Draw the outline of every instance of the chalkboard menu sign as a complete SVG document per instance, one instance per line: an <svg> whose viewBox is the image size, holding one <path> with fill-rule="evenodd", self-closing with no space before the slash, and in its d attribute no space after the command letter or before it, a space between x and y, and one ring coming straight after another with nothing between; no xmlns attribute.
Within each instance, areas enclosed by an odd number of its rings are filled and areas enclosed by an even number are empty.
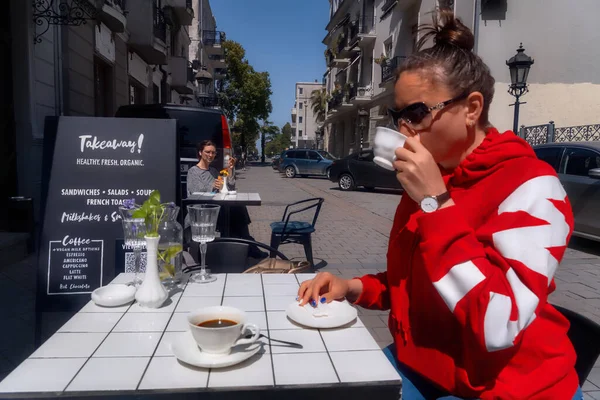
<svg viewBox="0 0 600 400"><path fill-rule="evenodd" d="M67 311L76 309L89 300L92 291L108 283L115 275L116 245L123 234L121 219L118 208L125 199L134 199L140 205L153 190L160 190L162 201L179 202L179 162L175 120L115 118L59 117L58 124L47 123L47 144L54 149L45 149L45 168L50 168L49 181L45 190L46 194L39 257L38 298L38 311Z"/></svg>

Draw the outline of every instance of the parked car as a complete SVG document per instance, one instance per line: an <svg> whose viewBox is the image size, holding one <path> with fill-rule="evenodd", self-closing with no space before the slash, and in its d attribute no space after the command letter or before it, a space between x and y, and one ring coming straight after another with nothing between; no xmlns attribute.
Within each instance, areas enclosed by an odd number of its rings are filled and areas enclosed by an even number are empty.
<svg viewBox="0 0 600 400"><path fill-rule="evenodd" d="M217 168L226 166L224 160L225 155L233 156L231 137L226 117L221 110L172 104L144 104L142 105L129 105L118 107L115 117L136 118L177 119L177 129L179 137L180 165L180 176L182 187L182 196L187 197L187 172L190 167L198 163L196 145L203 140L212 140L217 146L217 155L213 165Z"/></svg>
<svg viewBox="0 0 600 400"><path fill-rule="evenodd" d="M334 161L331 170L329 177L330 181L338 183L340 189L346 191L353 190L360 186L370 189L377 187L382 188L397 189L401 189L402 187L396 176L395 172L384 169L373 162L374 155L372 150L367 150L352 154L340 160Z"/></svg>
<svg viewBox="0 0 600 400"><path fill-rule="evenodd" d="M276 155L272 157L271 161L271 165L273 169L278 170L278 167L280 159L281 158L280 155Z"/></svg>
<svg viewBox="0 0 600 400"><path fill-rule="evenodd" d="M554 167L565 190L570 200L575 220L574 235L585 238L600 241L600 141L592 142L579 142L551 143L534 146L534 150L538 158L547 162Z"/></svg>
<svg viewBox="0 0 600 400"><path fill-rule="evenodd" d="M329 176L329 170L333 162L336 158L326 151L322 150L302 149L285 150L281 155L281 160L278 167L279 171L285 173L286 177L293 178L297 175L304 176L312 175Z"/></svg>

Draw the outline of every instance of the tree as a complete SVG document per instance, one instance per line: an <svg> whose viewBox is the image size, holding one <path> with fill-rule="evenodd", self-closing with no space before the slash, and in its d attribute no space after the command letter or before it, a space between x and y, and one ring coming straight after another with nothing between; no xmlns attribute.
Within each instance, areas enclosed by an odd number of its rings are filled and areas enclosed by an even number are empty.
<svg viewBox="0 0 600 400"><path fill-rule="evenodd" d="M323 123L326 117L327 101L327 93L325 88L314 90L311 94L311 98L310 100L313 113L315 117L317 123Z"/></svg>
<svg viewBox="0 0 600 400"><path fill-rule="evenodd" d="M286 149L290 147L291 143L291 134L293 131L290 124L286 123L281 129L281 133L277 133L272 135L270 140L266 143L265 150L266 154L272 155L279 154Z"/></svg>
<svg viewBox="0 0 600 400"><path fill-rule="evenodd" d="M222 83L222 89L219 93L219 104L230 121L234 121L234 129L233 140L235 146L239 146L247 153L249 145L255 143L260 133L260 120L266 120L272 111L272 105L270 97L272 93L269 72L256 72L245 57L245 50L240 44L234 41L226 40L223 45L225 53L225 60L227 67L227 74Z"/></svg>
<svg viewBox="0 0 600 400"><path fill-rule="evenodd" d="M290 123L288 121L281 129L281 133L285 135L286 133L290 139L290 145L291 143L291 137L293 133L293 130Z"/></svg>
<svg viewBox="0 0 600 400"><path fill-rule="evenodd" d="M261 162L265 164L265 158L266 142L268 138L271 142L279 133L279 128L273 125L271 121L265 120L261 129Z"/></svg>

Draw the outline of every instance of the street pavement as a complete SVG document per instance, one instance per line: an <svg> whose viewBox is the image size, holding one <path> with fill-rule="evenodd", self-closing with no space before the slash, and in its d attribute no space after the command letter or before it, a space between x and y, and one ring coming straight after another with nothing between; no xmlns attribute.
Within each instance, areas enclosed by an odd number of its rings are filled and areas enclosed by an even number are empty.
<svg viewBox="0 0 600 400"><path fill-rule="evenodd" d="M306 198L321 197L325 199L313 239L313 249L319 271L326 271L348 278L385 270L387 244L394 214L401 197L399 192L383 190L368 191L362 190L348 192L340 191L335 183L323 178L286 178L268 166L255 165L240 173L238 189L244 192L260 192L263 202L261 207L248 207L252 222L250 230L255 239L267 244L271 241L269 223L281 219L286 205ZM555 276L557 289L550 297L550 302L578 312L600 324L600 246L596 243L574 237ZM359 314L382 348L389 345L392 339L387 327L387 312L359 309ZM600 399L600 360L584 385L584 399ZM304 258L301 245L287 244L279 248L286 256Z"/></svg>
<svg viewBox="0 0 600 400"><path fill-rule="evenodd" d="M286 205L301 200L314 197L323 197L325 201L316 225L317 230L313 237L313 251L319 271L326 271L347 278L383 271L386 267L387 243L395 210L400 200L400 193L385 190L343 192L338 189L336 184L321 178L301 178L287 179L268 166L249 166L248 171L240 171L237 185L240 192L259 192L262 199L262 207L248 207L252 221L250 230L255 239L268 244L270 240L270 223L281 219ZM16 265L0 265L0 325L6 329L0 329L0 380L5 376L33 351L34 323L34 306L36 278L36 257L32 256ZM550 296L550 301L580 313L600 324L600 246L590 241L573 239L563 261L556 274L557 291ZM361 318L382 348L393 342L387 327L387 312L358 309ZM586 399L600 399L600 363L597 363L584 387ZM280 250L289 257L305 258L302 246L293 244L281 245ZM311 215L303 215L308 220ZM57 329L62 321L57 321Z"/></svg>

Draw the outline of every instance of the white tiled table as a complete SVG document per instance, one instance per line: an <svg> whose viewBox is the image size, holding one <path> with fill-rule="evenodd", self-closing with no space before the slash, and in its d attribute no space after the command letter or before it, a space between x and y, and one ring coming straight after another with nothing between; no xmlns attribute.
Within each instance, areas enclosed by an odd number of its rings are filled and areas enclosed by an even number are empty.
<svg viewBox="0 0 600 400"><path fill-rule="evenodd" d="M196 398L200 392L226 398L329 398L362 398L373 395L378 398L398 398L400 378L359 318L347 327L330 330L306 329L292 323L285 315L285 307L294 301L299 283L315 275L311 274L286 275L218 274L218 281L207 284L190 283L172 296L162 308L155 310L142 309L136 304L110 309L99 307L90 301L35 352L0 383L0 398L11 397L34 398L74 395L83 396L100 393L104 396L134 397L146 394L166 398ZM186 313L197 308L222 304L240 308L249 314L249 321L257 323L270 338L301 343L304 349L289 348L264 339L263 350L242 364L223 369L206 369L191 367L181 363L171 353L170 342L187 329ZM130 282L132 274L120 274L112 283Z"/></svg>
<svg viewBox="0 0 600 400"><path fill-rule="evenodd" d="M194 204L211 203L217 204L221 206L224 220L223 232L221 232L221 237L229 237L230 219L230 207L235 206L261 206L262 201L259 193L239 193L239 192L233 195L218 193L214 196L210 197L199 195L190 195L185 199L183 199L183 205L185 206Z"/></svg>

